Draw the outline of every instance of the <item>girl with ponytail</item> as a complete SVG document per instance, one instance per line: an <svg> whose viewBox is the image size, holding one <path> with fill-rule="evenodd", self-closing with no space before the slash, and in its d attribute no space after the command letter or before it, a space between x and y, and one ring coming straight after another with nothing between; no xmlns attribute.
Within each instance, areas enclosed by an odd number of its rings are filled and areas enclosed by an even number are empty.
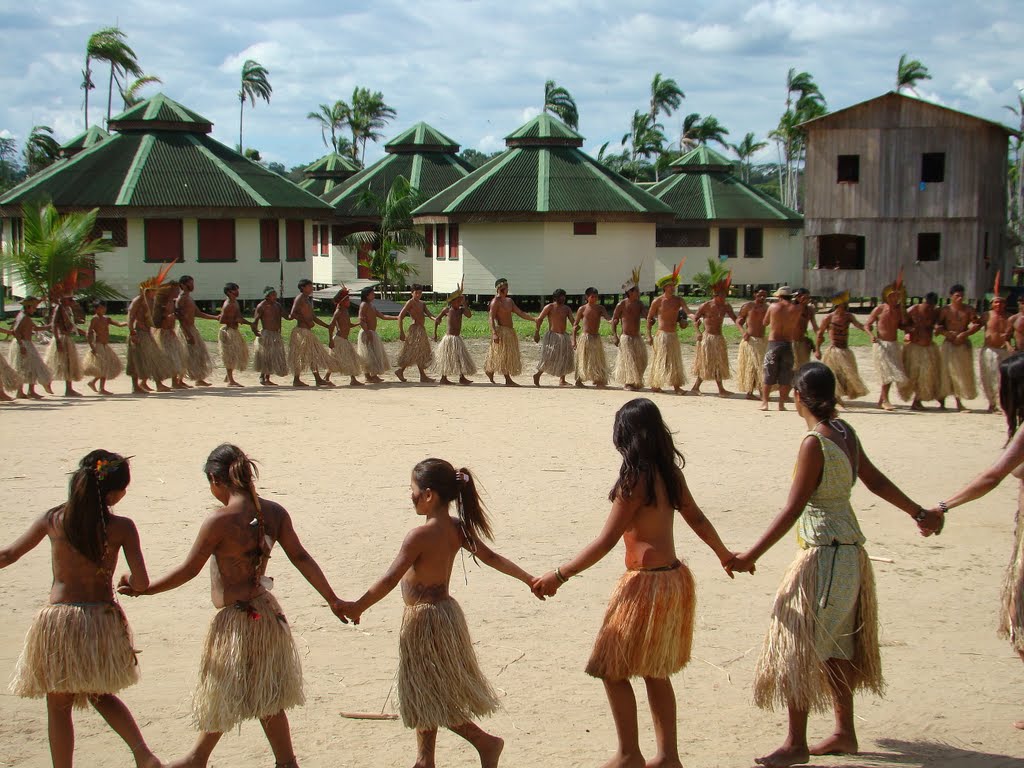
<svg viewBox="0 0 1024 768"><path fill-rule="evenodd" d="M198 686L193 694L192 723L202 734L181 764L204 767L221 736L245 720L260 719L279 768L297 767L286 710L304 703L300 658L287 621L278 601L270 594L274 581L265 574L274 545L279 543L290 561L344 622L340 602L315 560L301 544L287 511L276 503L258 496L255 485L259 473L254 462L237 446L223 443L210 454L203 469L213 495L223 506L207 516L184 563L142 590L123 580L118 590L127 596L152 595L177 588L197 576L211 557L215 560L211 573L213 603L219 610L211 623L201 658Z"/></svg>
<svg viewBox="0 0 1024 768"><path fill-rule="evenodd" d="M92 705L131 749L137 765L151 768L161 765L148 747L131 713L115 693L139 680L136 654L126 617L114 598L112 577L122 551L131 573L122 577L122 582L142 591L149 581L135 524L128 518L114 515L111 509L124 497L131 477L127 458L104 450L94 450L81 459L70 480L67 501L41 515L17 541L0 552L0 569L13 564L47 537L51 543L53 581L48 604L38 612L29 630L12 685L13 693L24 698L46 698L52 763L57 768L71 768L74 749L73 709Z"/></svg>
<svg viewBox="0 0 1024 768"><path fill-rule="evenodd" d="M449 462L431 457L420 462L412 470L411 499L416 512L426 520L407 535L397 556L383 577L368 589L357 602L343 604L344 614L358 624L361 614L386 596L401 582L405 608L400 636L398 686L400 713L405 726L417 731L417 765L433 765L437 730L444 726L471 743L478 751L482 766L496 766L504 744L503 740L482 730L472 719L494 713L498 706L497 696L478 665L463 610L449 593L450 576L457 554L464 548L476 559L530 586L534 577L490 548L483 539L492 539L492 530L472 474L465 466L457 470ZM452 503L456 506L456 517L449 514Z"/></svg>

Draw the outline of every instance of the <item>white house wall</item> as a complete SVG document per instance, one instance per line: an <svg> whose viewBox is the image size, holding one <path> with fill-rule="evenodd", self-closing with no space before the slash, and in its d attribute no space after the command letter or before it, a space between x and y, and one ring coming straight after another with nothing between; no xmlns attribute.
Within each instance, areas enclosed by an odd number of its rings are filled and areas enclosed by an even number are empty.
<svg viewBox="0 0 1024 768"><path fill-rule="evenodd" d="M338 244L332 244L329 256L314 256L312 265L313 281L318 284L335 285L351 282L358 279L358 255L356 249ZM426 258L423 247L410 247L403 256L402 260L413 264L418 270L408 281L430 285L433 280L433 266L430 259ZM419 232L423 235L423 226Z"/></svg>
<svg viewBox="0 0 1024 768"><path fill-rule="evenodd" d="M732 282L740 285L764 283L797 285L801 282L803 270L803 231L799 228L763 228L763 258L747 258L742 255L745 233L744 228L737 228L737 257L728 259L724 264L733 271ZM646 289L649 276L651 281L671 272L685 256L686 261L681 271L681 283L692 284L696 273L706 271L708 258L719 259L719 232L717 227L711 227L709 247L679 248L656 247L656 270L652 277L645 271L642 278Z"/></svg>

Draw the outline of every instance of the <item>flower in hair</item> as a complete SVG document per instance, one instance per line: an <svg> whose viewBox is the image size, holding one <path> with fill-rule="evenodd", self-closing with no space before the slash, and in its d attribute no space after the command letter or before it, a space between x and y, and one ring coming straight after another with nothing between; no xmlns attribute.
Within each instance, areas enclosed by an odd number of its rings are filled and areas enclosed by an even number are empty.
<svg viewBox="0 0 1024 768"><path fill-rule="evenodd" d="M102 482L112 473L118 470L122 464L132 457L123 457L115 459L99 459L91 469L97 480Z"/></svg>

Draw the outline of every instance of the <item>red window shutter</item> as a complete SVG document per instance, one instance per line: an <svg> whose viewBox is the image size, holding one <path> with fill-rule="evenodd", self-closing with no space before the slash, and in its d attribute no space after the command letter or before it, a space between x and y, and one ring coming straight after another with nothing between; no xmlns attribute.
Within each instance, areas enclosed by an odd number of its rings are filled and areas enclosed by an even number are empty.
<svg viewBox="0 0 1024 768"><path fill-rule="evenodd" d="M286 261L305 261L304 224L303 220L287 220L286 225Z"/></svg>
<svg viewBox="0 0 1024 768"><path fill-rule="evenodd" d="M145 224L145 254L144 261L149 262L160 262L179 261L183 260L183 228L181 219L146 219Z"/></svg>
<svg viewBox="0 0 1024 768"><path fill-rule="evenodd" d="M275 219L262 219L260 223L261 255L260 260L266 262L275 262L280 260L279 237L279 222Z"/></svg>
<svg viewBox="0 0 1024 768"><path fill-rule="evenodd" d="M446 255L445 250L445 245L446 229L443 225L436 228L436 260L444 260Z"/></svg>
<svg viewBox="0 0 1024 768"><path fill-rule="evenodd" d="M198 219L198 262L230 262L236 260L235 245L235 223L233 219Z"/></svg>
<svg viewBox="0 0 1024 768"><path fill-rule="evenodd" d="M573 229L573 235L597 235L597 223L593 221L590 222L574 222Z"/></svg>
<svg viewBox="0 0 1024 768"><path fill-rule="evenodd" d="M331 244L330 237L330 229L328 225L322 225L319 227L320 231L320 256L326 256L330 255L330 248Z"/></svg>
<svg viewBox="0 0 1024 768"><path fill-rule="evenodd" d="M424 234L425 242L424 248L425 250L425 258L432 258L434 253L434 226L429 224L425 226Z"/></svg>
<svg viewBox="0 0 1024 768"><path fill-rule="evenodd" d="M459 260L459 225L454 223L449 225L449 255L448 257L450 261Z"/></svg>
<svg viewBox="0 0 1024 768"><path fill-rule="evenodd" d="M313 255L317 255L319 251L319 226L315 224L312 227L312 246L311 251Z"/></svg>

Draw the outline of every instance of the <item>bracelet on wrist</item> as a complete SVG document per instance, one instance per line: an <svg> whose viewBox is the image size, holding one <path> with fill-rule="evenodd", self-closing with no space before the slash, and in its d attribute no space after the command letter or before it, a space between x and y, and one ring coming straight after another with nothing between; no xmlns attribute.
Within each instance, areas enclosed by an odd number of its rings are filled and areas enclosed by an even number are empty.
<svg viewBox="0 0 1024 768"><path fill-rule="evenodd" d="M556 567L555 572L556 577L561 584L565 584L569 579L562 574L560 570L560 567Z"/></svg>
<svg viewBox="0 0 1024 768"><path fill-rule="evenodd" d="M914 516L915 522L920 523L924 522L925 519L927 519L928 511L922 507L918 511Z"/></svg>
<svg viewBox="0 0 1024 768"><path fill-rule="evenodd" d="M937 504L938 507L942 512L944 516L948 511L948 504L944 501L939 501Z"/></svg>

